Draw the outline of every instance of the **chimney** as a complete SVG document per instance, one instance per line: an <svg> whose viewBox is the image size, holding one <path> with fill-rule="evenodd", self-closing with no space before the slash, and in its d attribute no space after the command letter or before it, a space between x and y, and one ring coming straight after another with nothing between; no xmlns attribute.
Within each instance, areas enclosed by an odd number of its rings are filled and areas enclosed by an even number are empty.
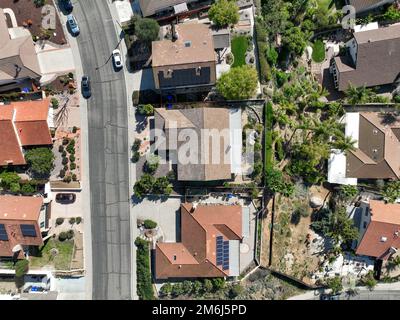
<svg viewBox="0 0 400 320"><path fill-rule="evenodd" d="M382 236L380 240L382 242L386 242L387 241L387 237Z"/></svg>
<svg viewBox="0 0 400 320"><path fill-rule="evenodd" d="M197 208L198 204L199 203L193 203L193 205L190 211L190 213L194 213Z"/></svg>

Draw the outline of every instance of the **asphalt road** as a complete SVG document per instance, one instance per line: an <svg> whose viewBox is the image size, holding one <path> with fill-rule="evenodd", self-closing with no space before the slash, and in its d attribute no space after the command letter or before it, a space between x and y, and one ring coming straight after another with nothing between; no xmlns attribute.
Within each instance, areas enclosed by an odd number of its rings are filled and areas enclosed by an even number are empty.
<svg viewBox="0 0 400 320"><path fill-rule="evenodd" d="M112 300L131 299L131 252L129 208L129 174L127 97L124 74L114 70L110 57L113 50L117 47L119 40L106 0L79 0L74 3L74 14L78 22L81 32L77 39L81 57L84 73L90 76L92 88L92 96L88 101L88 134L89 146L91 223L92 237L92 300Z"/></svg>

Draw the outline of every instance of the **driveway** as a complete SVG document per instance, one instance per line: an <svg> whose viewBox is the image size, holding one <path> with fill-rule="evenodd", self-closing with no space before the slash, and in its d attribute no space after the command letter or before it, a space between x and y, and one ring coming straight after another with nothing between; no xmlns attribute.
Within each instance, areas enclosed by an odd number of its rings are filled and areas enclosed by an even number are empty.
<svg viewBox="0 0 400 320"><path fill-rule="evenodd" d="M176 242L180 241L180 210L181 198L169 198L165 201L157 200L153 200L146 198L139 203L134 206L133 211L137 218L142 220L149 219L157 222L162 231L164 238L164 242Z"/></svg>
<svg viewBox="0 0 400 320"><path fill-rule="evenodd" d="M74 217L83 217L83 211L82 213L83 203L82 205L83 200L82 193L80 192L72 192L68 191L68 193L72 193L76 195L76 199L74 203L68 204L62 204L55 201L55 199L56 195L61 192L52 192L53 198L54 196L54 201L52 201L51 214L51 219L53 223L58 218L63 218L68 219Z"/></svg>

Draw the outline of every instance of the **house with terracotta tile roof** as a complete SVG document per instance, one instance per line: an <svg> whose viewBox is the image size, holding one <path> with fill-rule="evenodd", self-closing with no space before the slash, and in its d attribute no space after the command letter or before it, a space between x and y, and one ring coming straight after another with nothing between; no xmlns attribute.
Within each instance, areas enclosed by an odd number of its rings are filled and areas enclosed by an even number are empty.
<svg viewBox="0 0 400 320"><path fill-rule="evenodd" d="M369 206L365 212L365 214L368 218L365 224L365 227L360 230L360 239L356 250L356 254L366 256L373 257L380 260L388 260L391 256L395 255L400 248L400 204L395 204L385 203L384 201L370 200Z"/></svg>
<svg viewBox="0 0 400 320"><path fill-rule="evenodd" d="M217 277L230 277L239 276L240 244L243 238L243 229L242 208L240 205L199 204L183 203L181 206L181 242L177 243L157 243L155 251L155 274L157 279L180 278Z"/></svg>
<svg viewBox="0 0 400 320"><path fill-rule="evenodd" d="M13 102L8 105L0 105L0 166L16 165L25 165L24 150L26 148L40 146L48 146L52 145L52 139L48 124L50 99L44 99L42 100L33 101Z"/></svg>
<svg viewBox="0 0 400 320"><path fill-rule="evenodd" d="M0 257L8 257L23 258L26 251L31 247L35 247L43 245L42 232L47 232L49 226L48 222L50 213L47 209L47 206L41 197L14 196L4 195L0 195Z"/></svg>
<svg viewBox="0 0 400 320"><path fill-rule="evenodd" d="M169 93L173 94L177 93L209 91L216 82L216 71L217 55L215 51L213 34L210 26L202 23L186 23L170 26L168 33L170 38L152 42L152 67L154 80L156 89L164 93Z"/></svg>
<svg viewBox="0 0 400 320"><path fill-rule="evenodd" d="M39 81L42 75L36 50L31 34L27 30L12 33L9 30L4 10L0 8L0 92L4 91L8 91L23 84L26 80L33 81Z"/></svg>

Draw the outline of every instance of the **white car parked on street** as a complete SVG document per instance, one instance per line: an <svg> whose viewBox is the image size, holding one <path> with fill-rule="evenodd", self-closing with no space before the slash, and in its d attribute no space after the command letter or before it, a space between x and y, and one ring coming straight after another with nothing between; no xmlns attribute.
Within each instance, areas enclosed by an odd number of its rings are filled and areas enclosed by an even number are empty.
<svg viewBox="0 0 400 320"><path fill-rule="evenodd" d="M114 50L112 54L115 67L117 68L121 68L123 67L122 58L120 50L116 49L117 50Z"/></svg>

